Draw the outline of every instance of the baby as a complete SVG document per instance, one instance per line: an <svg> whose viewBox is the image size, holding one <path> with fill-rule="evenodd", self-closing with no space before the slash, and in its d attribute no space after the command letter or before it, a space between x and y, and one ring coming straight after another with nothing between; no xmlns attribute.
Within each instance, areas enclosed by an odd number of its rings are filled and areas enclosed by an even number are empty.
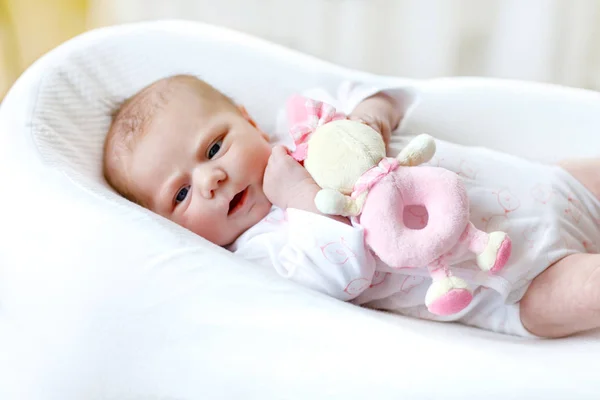
<svg viewBox="0 0 600 400"><path fill-rule="evenodd" d="M161 79L127 100L116 112L105 142L104 157L104 175L109 184L124 197L165 217L218 245L225 246L242 257L274 268L283 276L313 289L355 304L421 318L443 321L454 321L495 331L525 336L561 337L600 327L600 240L600 159L565 161L558 166L541 164L485 149L466 147L439 141L437 154L430 164L447 168L462 176L470 197L473 223L482 230L506 230L513 238L513 253L506 267L496 277L481 273L468 262L453 267L454 274L466 280L474 293L474 301L464 310L447 318L430 314L424 303L429 278L415 269L394 270L375 258L364 245L364 232L360 226L352 226L346 218L321 215L314 205L314 197L320 189L302 166L292 159L286 146L273 144L290 142L286 128L277 129L278 136L271 139L258 126L245 109L208 84L192 76L181 75ZM325 101L380 132L387 144L404 115L406 92L402 89L345 84L337 99L319 90L307 95ZM411 217L418 221L427 217L416 211ZM369 280L353 286L358 277Z"/></svg>

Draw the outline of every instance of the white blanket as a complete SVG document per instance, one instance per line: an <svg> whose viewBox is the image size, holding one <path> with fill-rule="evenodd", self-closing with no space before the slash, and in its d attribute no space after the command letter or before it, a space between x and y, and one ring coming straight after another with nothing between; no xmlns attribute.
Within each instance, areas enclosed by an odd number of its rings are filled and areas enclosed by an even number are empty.
<svg viewBox="0 0 600 400"><path fill-rule="evenodd" d="M111 110L123 99L157 78L175 73L198 74L245 105L267 131L275 122L274 113L290 93L317 85L333 90L343 78L413 85L421 98L401 128L404 133L427 132L442 139L490 147L549 161L568 156L597 156L600 151L600 94L548 85L472 78L453 78L424 81L375 76L345 69L238 33L195 23L172 21L119 26L87 33L48 53L22 76L0 107L0 346L0 399L400 399L509 398L598 399L600 384L597 374L600 342L598 333L557 341L534 341L499 335L455 325L425 322L359 308L297 286L235 257L165 220L121 199L108 189L100 174L101 146Z"/></svg>

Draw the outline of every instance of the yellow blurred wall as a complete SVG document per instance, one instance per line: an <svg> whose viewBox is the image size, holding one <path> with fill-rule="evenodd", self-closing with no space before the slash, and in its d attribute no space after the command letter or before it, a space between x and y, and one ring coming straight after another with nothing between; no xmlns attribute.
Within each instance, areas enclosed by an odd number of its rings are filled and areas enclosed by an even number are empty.
<svg viewBox="0 0 600 400"><path fill-rule="evenodd" d="M42 55L66 40L86 30L88 11L88 0L0 0L0 97L1 99L17 77L34 61Z"/></svg>

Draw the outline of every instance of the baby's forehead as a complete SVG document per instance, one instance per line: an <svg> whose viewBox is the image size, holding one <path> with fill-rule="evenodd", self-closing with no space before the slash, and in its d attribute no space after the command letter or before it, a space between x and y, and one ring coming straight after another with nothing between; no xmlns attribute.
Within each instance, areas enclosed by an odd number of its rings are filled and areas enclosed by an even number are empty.
<svg viewBox="0 0 600 400"><path fill-rule="evenodd" d="M113 121L110 134L120 138L116 142L123 142L131 151L131 146L144 135L153 119L166 108L170 101L184 91L185 87L165 79L154 83L143 89L123 102L113 116Z"/></svg>
<svg viewBox="0 0 600 400"><path fill-rule="evenodd" d="M186 102L190 96L197 99L201 105L210 108L224 106L232 107L233 101L205 82L191 76L177 76L159 80L145 88L124 102L113 117L113 123L109 134L112 138L109 144L115 154L125 157L130 156L143 138L149 133L154 122L160 119L161 115L167 115L177 109L180 101ZM172 102L174 107L169 107ZM178 112L185 112L183 109Z"/></svg>

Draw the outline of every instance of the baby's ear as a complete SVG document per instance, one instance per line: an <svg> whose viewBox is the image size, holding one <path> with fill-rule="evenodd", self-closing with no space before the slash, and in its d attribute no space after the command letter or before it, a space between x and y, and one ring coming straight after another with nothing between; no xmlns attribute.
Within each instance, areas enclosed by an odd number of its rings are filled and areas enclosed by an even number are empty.
<svg viewBox="0 0 600 400"><path fill-rule="evenodd" d="M249 114L243 105L238 105L237 107L245 119L253 126L258 130L265 139L265 140L269 141L270 139L267 133L262 130Z"/></svg>
<svg viewBox="0 0 600 400"><path fill-rule="evenodd" d="M252 125L256 128L258 128L258 126L257 124L250 115L246 109L243 105L238 105L237 107L245 119Z"/></svg>

